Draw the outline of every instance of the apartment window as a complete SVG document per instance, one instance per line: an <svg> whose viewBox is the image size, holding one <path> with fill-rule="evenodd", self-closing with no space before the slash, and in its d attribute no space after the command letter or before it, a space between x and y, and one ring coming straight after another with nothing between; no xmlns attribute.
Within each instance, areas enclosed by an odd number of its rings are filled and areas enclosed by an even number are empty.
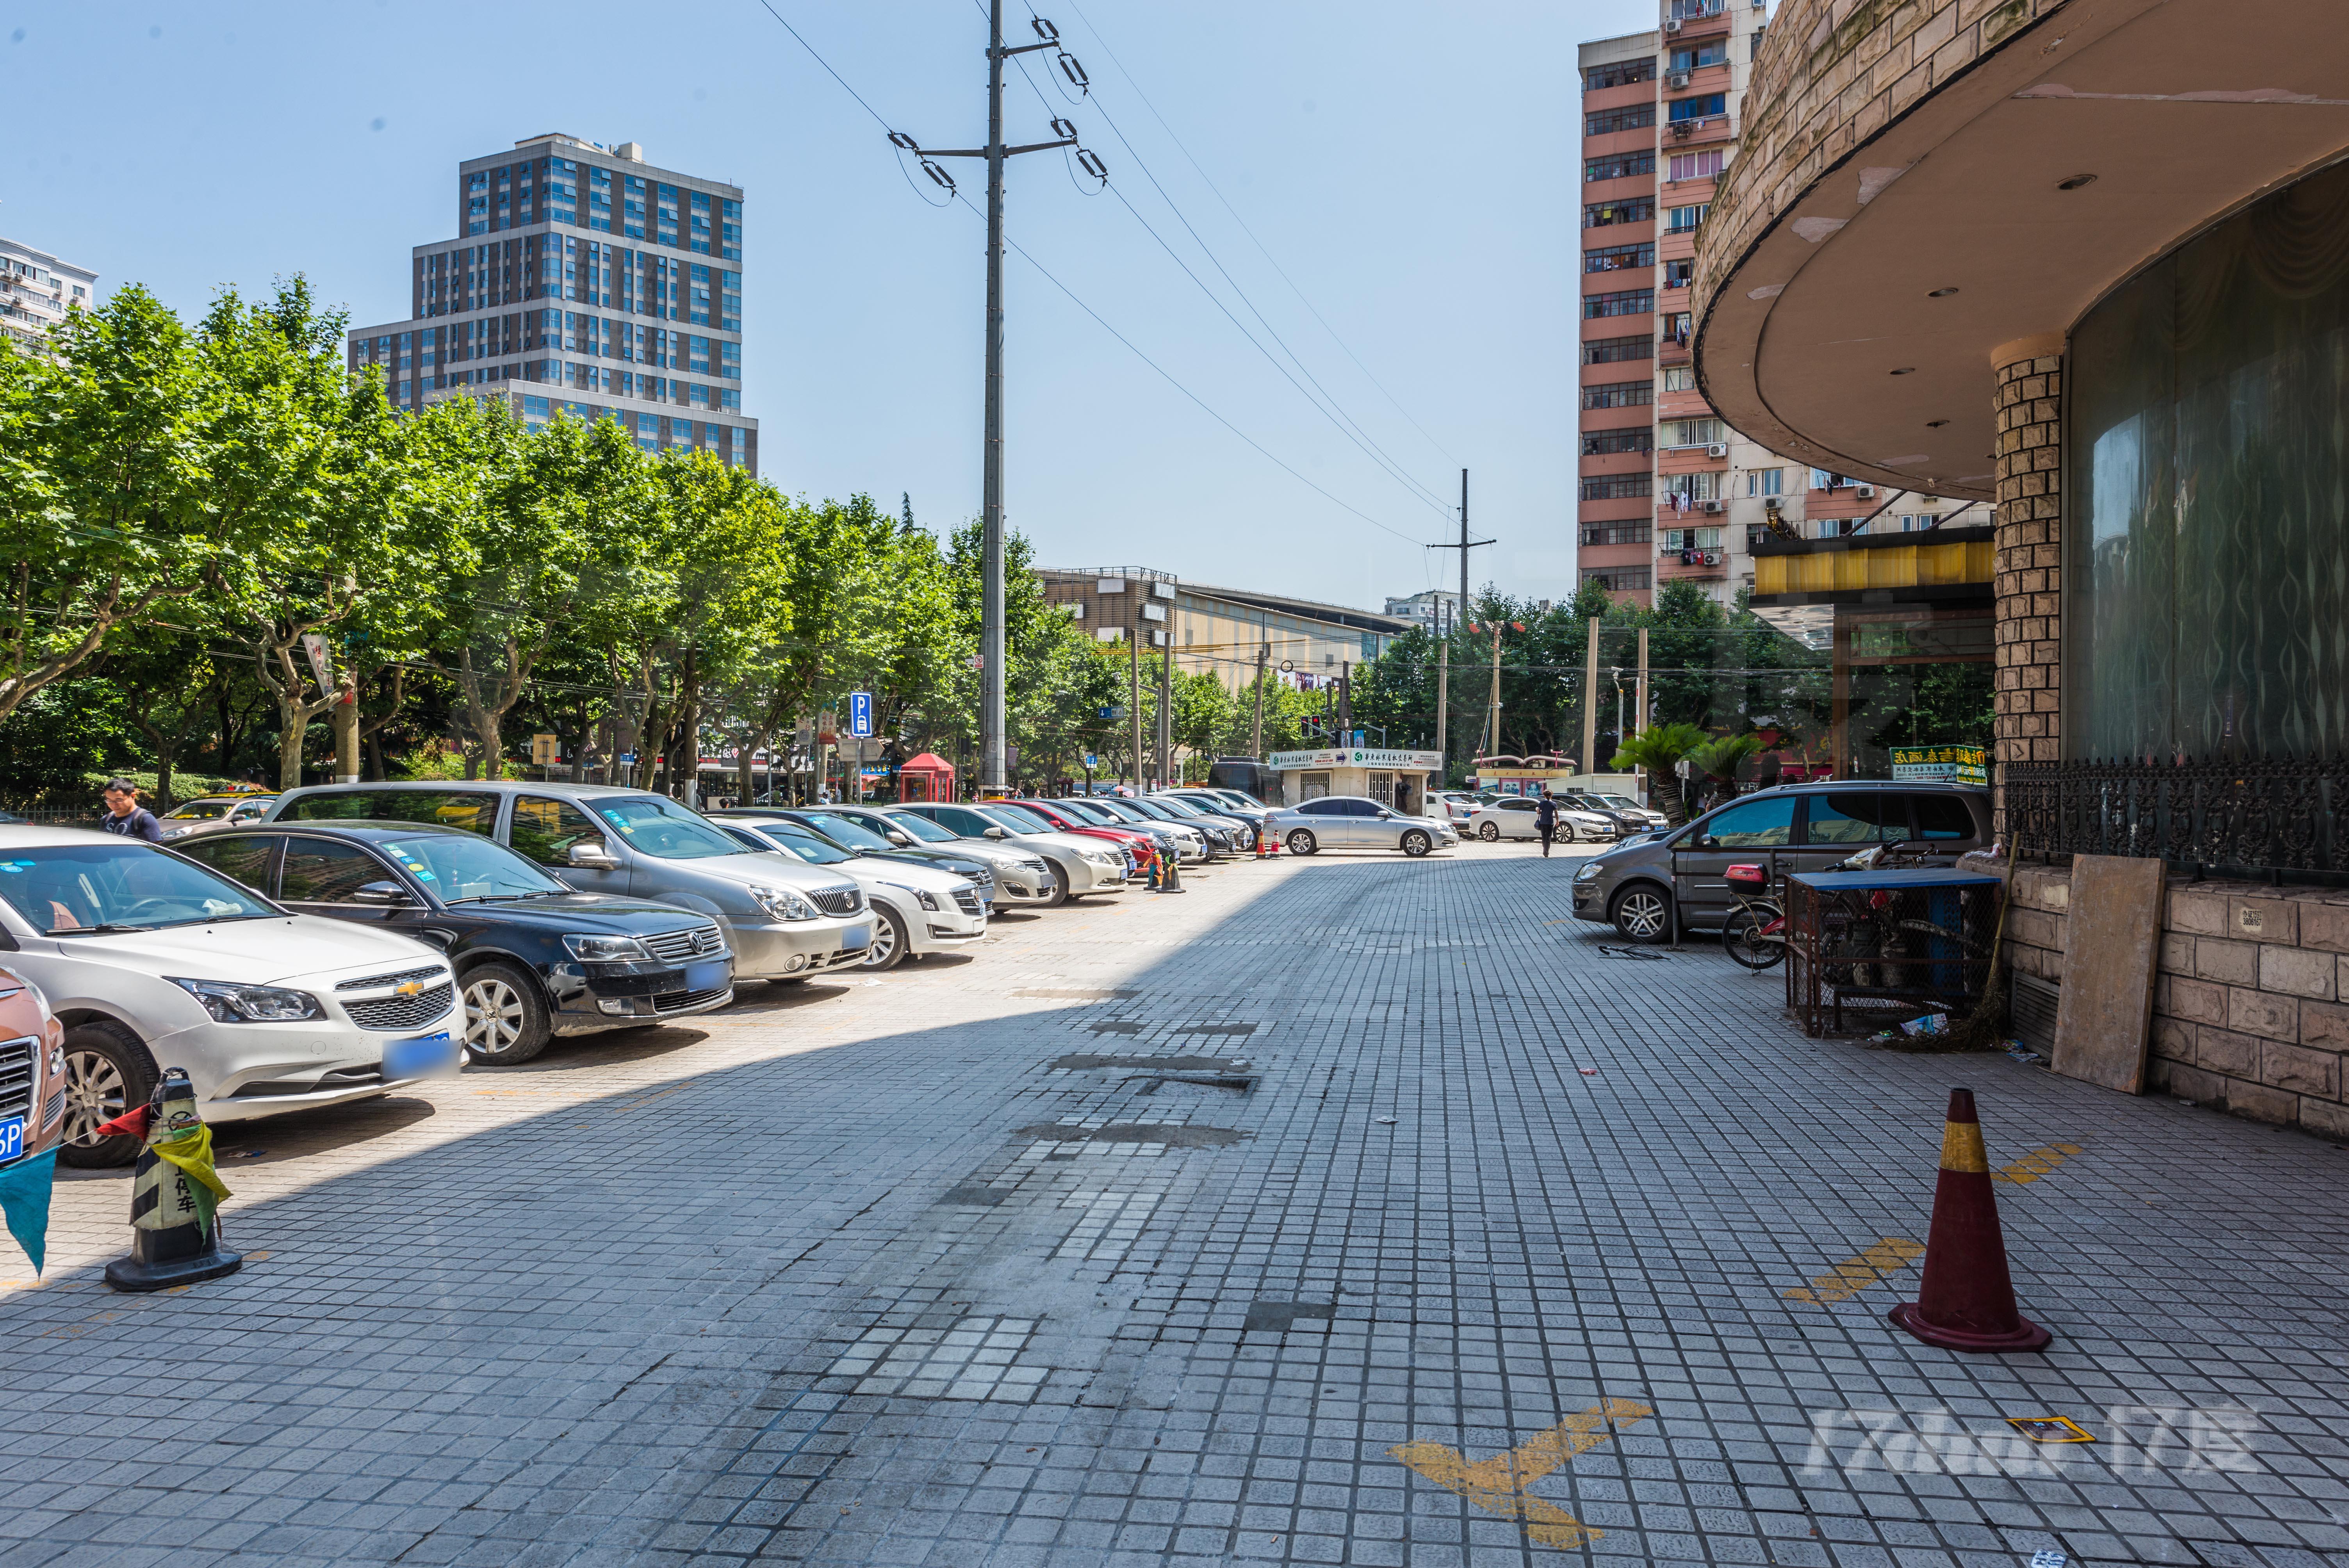
<svg viewBox="0 0 2349 1568"><path fill-rule="evenodd" d="M1696 152L1672 155L1669 160L1668 171L1670 181L1676 181L1718 177L1723 170L1723 150L1711 149Z"/></svg>
<svg viewBox="0 0 2349 1568"><path fill-rule="evenodd" d="M1654 198L1645 196L1585 205L1583 227L1587 228L1651 222L1655 214Z"/></svg>
<svg viewBox="0 0 2349 1568"><path fill-rule="evenodd" d="M1649 175L1655 170L1655 157L1651 150L1586 161L1585 181L1595 181Z"/></svg>
<svg viewBox="0 0 2349 1568"><path fill-rule="evenodd" d="M1643 334L1638 335L1591 340L1583 345L1582 360L1584 364L1611 363L1651 359L1653 354L1653 340Z"/></svg>
<svg viewBox="0 0 2349 1568"><path fill-rule="evenodd" d="M1580 407L1585 409L1632 407L1651 404L1652 400L1652 381L1644 379L1621 383L1588 386L1582 389Z"/></svg>
<svg viewBox="0 0 2349 1568"><path fill-rule="evenodd" d="M740 393L739 389L720 388L718 394L718 407L724 411L739 413L740 409Z"/></svg>
<svg viewBox="0 0 2349 1568"><path fill-rule="evenodd" d="M1696 418L1663 421L1664 443L1667 449L1701 447L1722 442L1724 438L1723 422L1718 418Z"/></svg>
<svg viewBox="0 0 2349 1568"><path fill-rule="evenodd" d="M1672 100L1669 107L1669 119L1674 123L1713 118L1725 113L1725 94L1715 93Z"/></svg>
<svg viewBox="0 0 2349 1568"><path fill-rule="evenodd" d="M1747 496L1776 497L1782 494L1783 469L1775 468L1747 470Z"/></svg>
<svg viewBox="0 0 2349 1568"><path fill-rule="evenodd" d="M1662 268L1661 286L1667 290L1691 287L1693 271L1693 261L1691 257L1666 262Z"/></svg>
<svg viewBox="0 0 2349 1568"><path fill-rule="evenodd" d="M1724 0L1671 0L1668 15L1671 19L1689 20L1720 15L1724 5Z"/></svg>
<svg viewBox="0 0 2349 1568"><path fill-rule="evenodd" d="M1692 326L1692 313L1685 311L1668 313L1663 319L1663 335L1684 348L1689 344Z"/></svg>
<svg viewBox="0 0 2349 1568"><path fill-rule="evenodd" d="M1667 212L1667 232L1673 233L1690 232L1698 229L1709 214L1711 203L1701 203L1668 208Z"/></svg>
<svg viewBox="0 0 2349 1568"><path fill-rule="evenodd" d="M1579 494L1582 500L1607 500L1647 498L1651 494L1651 475L1644 473L1586 477L1580 480Z"/></svg>
<svg viewBox="0 0 2349 1568"><path fill-rule="evenodd" d="M1652 431L1645 425L1583 432L1581 451L1584 456L1649 452L1652 448Z"/></svg>
<svg viewBox="0 0 2349 1568"><path fill-rule="evenodd" d="M1588 250L1584 253L1584 272L1588 273L1645 269L1654 265L1655 249L1652 241L1639 243Z"/></svg>
<svg viewBox="0 0 2349 1568"><path fill-rule="evenodd" d="M1640 289L1599 294L1584 296L1582 315L1587 319L1648 314L1654 310L1654 290Z"/></svg>
<svg viewBox="0 0 2349 1568"><path fill-rule="evenodd" d="M1625 567L1583 568L1580 574L1580 581L1586 584L1596 583L1609 593L1646 591L1651 587L1651 567Z"/></svg>
<svg viewBox="0 0 2349 1568"><path fill-rule="evenodd" d="M1589 67L1585 72L1586 91L1636 84L1655 79L1657 70L1655 57L1646 57Z"/></svg>
<svg viewBox="0 0 2349 1568"><path fill-rule="evenodd" d="M741 346L739 343L727 342L720 345L720 374L724 378L740 380L741 377Z"/></svg>
<svg viewBox="0 0 2349 1568"><path fill-rule="evenodd" d="M1810 470L1810 488L1816 490L1830 490L1846 487L1855 482L1847 477L1832 471L1815 468Z"/></svg>
<svg viewBox="0 0 2349 1568"><path fill-rule="evenodd" d="M1766 26L1756 26L1749 36L1749 59L1758 59L1761 52L1766 30Z"/></svg>
<svg viewBox="0 0 2349 1568"><path fill-rule="evenodd" d="M1634 545L1647 544L1652 541L1652 526L1646 521L1585 524L1580 527L1580 544L1587 546Z"/></svg>
<svg viewBox="0 0 2349 1568"><path fill-rule="evenodd" d="M1729 40L1724 37L1676 47L1671 53L1671 69L1677 71L1686 71L1725 63L1729 57Z"/></svg>
<svg viewBox="0 0 2349 1568"><path fill-rule="evenodd" d="M1665 368L1662 373L1663 379L1662 390L1666 392L1690 392L1697 389L1693 366L1674 366Z"/></svg>
<svg viewBox="0 0 2349 1568"><path fill-rule="evenodd" d="M1598 136L1651 128L1657 122L1654 103L1645 103L1617 109L1600 111L1586 114L1586 136Z"/></svg>
<svg viewBox="0 0 2349 1568"><path fill-rule="evenodd" d="M1695 502L1722 500L1722 482L1723 475L1720 470L1663 476L1664 487L1661 494Z"/></svg>
<svg viewBox="0 0 2349 1568"><path fill-rule="evenodd" d="M1716 527L1664 529L1658 542L1661 549L1671 551L1702 550L1717 550L1723 547L1723 529Z"/></svg>

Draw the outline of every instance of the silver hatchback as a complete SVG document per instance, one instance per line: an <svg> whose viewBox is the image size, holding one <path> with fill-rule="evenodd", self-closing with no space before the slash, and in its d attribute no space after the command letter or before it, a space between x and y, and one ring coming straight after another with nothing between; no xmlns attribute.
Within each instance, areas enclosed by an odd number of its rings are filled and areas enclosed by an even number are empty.
<svg viewBox="0 0 2349 1568"><path fill-rule="evenodd" d="M1455 826L1448 821L1403 814L1368 798L1323 797L1270 813L1266 828L1295 855L1310 855L1323 849L1398 850L1409 856L1423 856L1434 849L1456 847L1460 840Z"/></svg>

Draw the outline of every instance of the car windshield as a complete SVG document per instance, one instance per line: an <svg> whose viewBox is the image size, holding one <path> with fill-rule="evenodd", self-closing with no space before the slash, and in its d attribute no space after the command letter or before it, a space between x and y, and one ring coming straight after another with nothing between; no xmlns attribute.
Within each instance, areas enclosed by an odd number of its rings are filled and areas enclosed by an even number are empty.
<svg viewBox="0 0 2349 1568"><path fill-rule="evenodd" d="M199 799L186 802L165 815L164 820L212 820L225 815L236 803L228 799Z"/></svg>
<svg viewBox="0 0 2349 1568"><path fill-rule="evenodd" d="M639 852L664 859L709 858L747 852L744 848L698 815L666 798L649 795L590 799L595 813L619 833L624 842Z"/></svg>
<svg viewBox="0 0 2349 1568"><path fill-rule="evenodd" d="M1110 825L1133 824L1147 820L1149 816L1135 802L1126 799L1087 801L1095 812L1095 820L1103 821Z"/></svg>
<svg viewBox="0 0 2349 1568"><path fill-rule="evenodd" d="M138 841L88 843L0 850L0 897L43 934L57 934L144 930L222 920L261 918L280 913L235 883L186 860Z"/></svg>
<svg viewBox="0 0 2349 1568"><path fill-rule="evenodd" d="M911 812L901 815L892 814L886 819L891 826L920 841L935 843L954 841L958 836L926 818Z"/></svg>
<svg viewBox="0 0 2349 1568"><path fill-rule="evenodd" d="M850 851L823 836L794 822L757 823L758 832L783 846L798 858L811 864L830 865L849 861L855 858Z"/></svg>
<svg viewBox="0 0 2349 1568"><path fill-rule="evenodd" d="M571 890L504 845L470 835L429 833L378 841L380 848L445 903L483 902L567 893Z"/></svg>
<svg viewBox="0 0 2349 1568"><path fill-rule="evenodd" d="M1123 803L1131 810L1151 819L1161 820L1177 820L1178 814L1158 799L1133 799Z"/></svg>
<svg viewBox="0 0 2349 1568"><path fill-rule="evenodd" d="M1094 802L1077 802L1065 799L1053 801L1055 807L1079 821L1097 825L1108 824L1119 820L1113 814Z"/></svg>
<svg viewBox="0 0 2349 1568"><path fill-rule="evenodd" d="M1636 801L1625 796L1613 794L1606 794L1594 797L1598 800L1614 809L1638 810L1642 810Z"/></svg>
<svg viewBox="0 0 2349 1568"><path fill-rule="evenodd" d="M987 807L975 809L983 819L1002 827L1009 832L1018 834L1031 834L1058 831L1056 826L1048 820L1019 807L996 802Z"/></svg>
<svg viewBox="0 0 2349 1568"><path fill-rule="evenodd" d="M849 849L885 851L895 848L884 836L860 822L837 813L817 811L806 813L807 820L823 835Z"/></svg>
<svg viewBox="0 0 2349 1568"><path fill-rule="evenodd" d="M362 788L329 787L316 793L295 797L279 814L279 820L366 820L427 823L458 828L485 836L494 833L499 799L496 794L459 789L373 789Z"/></svg>
<svg viewBox="0 0 2349 1568"><path fill-rule="evenodd" d="M1154 798L1151 803L1175 817L1206 817L1212 814L1196 802L1184 797L1165 796Z"/></svg>

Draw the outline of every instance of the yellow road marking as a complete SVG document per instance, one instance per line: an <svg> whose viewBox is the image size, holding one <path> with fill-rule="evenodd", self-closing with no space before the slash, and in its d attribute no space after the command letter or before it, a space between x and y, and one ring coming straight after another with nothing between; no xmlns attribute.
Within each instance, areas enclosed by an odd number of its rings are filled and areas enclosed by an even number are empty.
<svg viewBox="0 0 2349 1568"><path fill-rule="evenodd" d="M1653 1413L1650 1407L1611 1398L1535 1436L1513 1451L1472 1463L1458 1450L1436 1442L1404 1443L1389 1449L1390 1455L1423 1477L1458 1493L1475 1506L1526 1524L1528 1538L1540 1544L1572 1549L1603 1534L1557 1506L1525 1494L1525 1488L1610 1437L1609 1423L1618 1431Z"/></svg>
<svg viewBox="0 0 2349 1568"><path fill-rule="evenodd" d="M1816 1303L1845 1301L1901 1268L1926 1250L1920 1243L1903 1238L1885 1237L1873 1246L1836 1265L1829 1273L1814 1278L1808 1287L1795 1287L1782 1293L1786 1299Z"/></svg>
<svg viewBox="0 0 2349 1568"><path fill-rule="evenodd" d="M1991 1173L1994 1181L2015 1183L2033 1183L2064 1162L2067 1157L2083 1151L2081 1146L2074 1143L2062 1143L2041 1148Z"/></svg>

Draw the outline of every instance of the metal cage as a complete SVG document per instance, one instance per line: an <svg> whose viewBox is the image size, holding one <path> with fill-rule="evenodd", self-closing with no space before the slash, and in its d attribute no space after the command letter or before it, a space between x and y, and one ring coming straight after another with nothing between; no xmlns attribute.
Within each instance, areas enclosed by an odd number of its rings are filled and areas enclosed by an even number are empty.
<svg viewBox="0 0 2349 1568"><path fill-rule="evenodd" d="M1983 993L1991 973L2002 890L1999 878L1969 872L1923 869L1796 874L1787 877L1786 1003L1811 1037L1821 1035L1824 1024L1841 1033L1847 1008L1871 1016L1870 1022L1901 1019L1931 1010L1967 1015Z"/></svg>

